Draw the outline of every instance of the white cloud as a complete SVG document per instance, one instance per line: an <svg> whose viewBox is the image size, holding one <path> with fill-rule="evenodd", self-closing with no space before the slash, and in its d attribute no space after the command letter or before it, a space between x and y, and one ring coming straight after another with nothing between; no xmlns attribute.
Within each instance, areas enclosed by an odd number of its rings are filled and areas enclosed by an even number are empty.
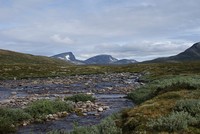
<svg viewBox="0 0 200 134"><path fill-rule="evenodd" d="M118 58L124 57L125 58L131 58L136 59L140 61L146 59L152 59L158 57L164 57L174 55L179 53L190 47L190 46L194 43L183 40L178 40L164 41L160 40L162 41L146 41L136 42L125 44L104 44L100 44L96 46L89 52L87 53L92 53L96 52L99 54L104 53L108 53Z"/></svg>
<svg viewBox="0 0 200 134"><path fill-rule="evenodd" d="M64 37L60 36L62 35L56 34L52 36L51 35L51 39L55 42L58 43L69 44L73 44L74 42L75 41L66 36L65 37L63 36Z"/></svg>

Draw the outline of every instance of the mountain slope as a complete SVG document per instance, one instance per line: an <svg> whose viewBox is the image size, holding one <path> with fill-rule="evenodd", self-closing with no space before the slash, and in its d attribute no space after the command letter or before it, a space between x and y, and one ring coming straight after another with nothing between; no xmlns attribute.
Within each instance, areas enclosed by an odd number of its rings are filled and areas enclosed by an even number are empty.
<svg viewBox="0 0 200 134"><path fill-rule="evenodd" d="M28 54L21 53L7 50L4 50L0 49L0 64L47 64L64 65L69 65L69 63L67 62L65 62L61 60L51 58L43 56L36 56Z"/></svg>
<svg viewBox="0 0 200 134"><path fill-rule="evenodd" d="M107 64L111 64L117 61L118 61L118 60L110 55L98 55L93 57L92 57L84 61L84 63L89 64L100 64L104 65Z"/></svg>
<svg viewBox="0 0 200 134"><path fill-rule="evenodd" d="M170 59L179 60L200 60L200 42L196 43L194 45L183 52L175 56L170 57Z"/></svg>
<svg viewBox="0 0 200 134"><path fill-rule="evenodd" d="M137 63L137 61L133 59L132 60L130 59L123 59L119 60L113 63L114 64L120 65L125 64L130 64Z"/></svg>
<svg viewBox="0 0 200 134"><path fill-rule="evenodd" d="M63 53L52 56L52 58L55 58L67 61L68 62L70 62L76 64L84 64L83 61L79 60L78 61L72 52L66 52L64 53Z"/></svg>
<svg viewBox="0 0 200 134"><path fill-rule="evenodd" d="M185 50L185 51L178 54L174 56L159 58L149 61L146 62L170 62L185 61L191 61L200 60L200 42L194 44L189 48Z"/></svg>
<svg viewBox="0 0 200 134"><path fill-rule="evenodd" d="M65 52L67 53L63 53L52 56L54 58L56 58L69 61L75 61L76 59L72 52Z"/></svg>

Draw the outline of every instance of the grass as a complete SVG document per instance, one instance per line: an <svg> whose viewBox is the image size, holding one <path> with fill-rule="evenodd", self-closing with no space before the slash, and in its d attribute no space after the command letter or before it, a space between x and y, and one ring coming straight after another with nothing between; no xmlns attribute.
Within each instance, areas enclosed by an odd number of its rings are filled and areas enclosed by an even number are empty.
<svg viewBox="0 0 200 134"><path fill-rule="evenodd" d="M77 94L67 97L65 97L65 101L70 101L77 102L81 101L84 102L89 101L94 102L95 100L95 99L92 95L82 94Z"/></svg>
<svg viewBox="0 0 200 134"><path fill-rule="evenodd" d="M89 66L85 65L81 66L77 66L66 64L68 65L62 64L43 64L23 63L1 64L0 62L0 79L4 80L7 79L14 79L14 77L18 79L31 78L50 77L76 75L98 74L111 73L130 72L134 73L138 73L149 74L140 79L143 81L149 81L157 79L168 76L178 75L193 74L200 74L200 62L190 62L186 63L162 63L142 64L143 63L130 65L112 66Z"/></svg>

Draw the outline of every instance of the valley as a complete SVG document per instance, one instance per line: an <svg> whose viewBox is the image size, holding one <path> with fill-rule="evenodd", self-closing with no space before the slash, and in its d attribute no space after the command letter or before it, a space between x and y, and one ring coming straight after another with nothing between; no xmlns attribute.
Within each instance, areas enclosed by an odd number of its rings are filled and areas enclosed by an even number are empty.
<svg viewBox="0 0 200 134"><path fill-rule="evenodd" d="M200 18L200 0L102 0L0 0L0 134L200 134Z"/></svg>
<svg viewBox="0 0 200 134"><path fill-rule="evenodd" d="M13 133L24 134L28 133L71 134L111 133L115 134L144 133L199 133L199 118L200 114L199 110L200 82L200 63L197 59L190 61L187 58L182 61L178 60L168 61L163 60L158 62L150 61L139 63L124 65L76 65L62 60L45 57L45 58L19 53L9 51L3 52L0 67L0 133ZM194 56L198 58L199 46L199 42L181 54L182 55L189 53L188 57Z"/></svg>

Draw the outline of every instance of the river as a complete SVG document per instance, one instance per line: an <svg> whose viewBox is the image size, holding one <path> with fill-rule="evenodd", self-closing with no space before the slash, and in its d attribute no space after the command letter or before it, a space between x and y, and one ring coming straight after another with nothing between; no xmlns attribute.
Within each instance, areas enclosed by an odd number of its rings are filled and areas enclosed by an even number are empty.
<svg viewBox="0 0 200 134"><path fill-rule="evenodd" d="M0 103L2 106L4 101L6 105L13 107L21 107L21 104L9 103L8 104L5 102L9 102L9 99L22 99L21 103L31 96L32 97L44 97L51 98L57 96L63 96L61 97L67 96L81 92L82 93L93 93L96 99L96 101L104 104L110 107L109 109L104 111L97 116L93 113L88 112L86 116L78 116L73 113L69 114L67 117L57 120L36 124L32 124L18 128L17 134L26 134L28 133L41 134L49 132L53 130L70 131L73 129L73 124L76 122L79 126L92 125L98 124L104 118L125 108L133 107L135 105L131 101L125 98L126 94L136 88L142 84L138 80L141 75L136 73L113 73L111 74L101 74L89 75L73 76L58 78L60 77L53 78L49 78L21 80L15 80L1 81L0 93L1 95L0 99Z"/></svg>

